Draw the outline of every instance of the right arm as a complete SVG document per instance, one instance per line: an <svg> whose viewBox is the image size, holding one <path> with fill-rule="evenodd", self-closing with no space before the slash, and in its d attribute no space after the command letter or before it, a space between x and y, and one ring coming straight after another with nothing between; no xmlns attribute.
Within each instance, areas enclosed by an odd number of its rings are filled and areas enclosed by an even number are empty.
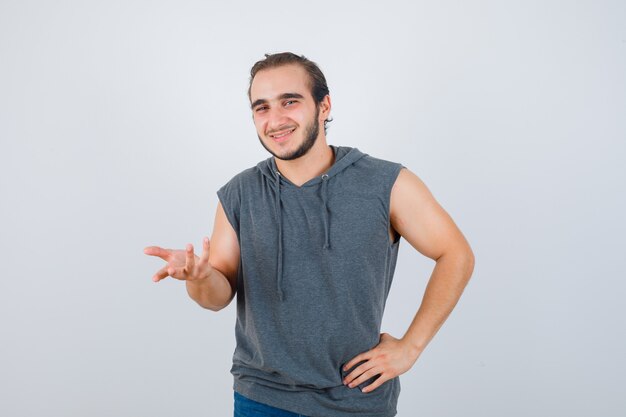
<svg viewBox="0 0 626 417"><path fill-rule="evenodd" d="M236 233L228 220L220 202L218 202L212 236L210 241L209 254L210 273L204 278L186 281L186 286L189 296L201 306L214 311L218 311L227 306L233 298L237 289L237 277L240 258L240 248Z"/></svg>
<svg viewBox="0 0 626 417"><path fill-rule="evenodd" d="M179 280L185 280L189 296L201 306L210 310L217 311L227 306L233 298L237 289L237 277L240 258L240 248L236 233L227 218L222 206L218 203L211 242L206 236L203 240L203 250L200 258L194 254L192 243L187 245L185 250L166 249L156 246L151 246L144 249L145 254L162 258L168 263L154 274L152 279L155 283L169 276Z"/></svg>

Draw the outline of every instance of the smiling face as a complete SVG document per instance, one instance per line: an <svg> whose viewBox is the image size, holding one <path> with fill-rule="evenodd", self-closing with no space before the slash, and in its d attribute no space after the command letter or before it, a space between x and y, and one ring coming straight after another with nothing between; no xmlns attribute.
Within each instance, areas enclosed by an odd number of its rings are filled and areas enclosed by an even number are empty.
<svg viewBox="0 0 626 417"><path fill-rule="evenodd" d="M309 76L301 66L291 64L259 71L254 78L250 92L250 96L253 118L259 139L266 150L280 160L292 160L306 154L315 144L320 135L320 127L328 114L329 107L328 95L322 103L317 104L311 94ZM320 113L320 104L323 109Z"/></svg>

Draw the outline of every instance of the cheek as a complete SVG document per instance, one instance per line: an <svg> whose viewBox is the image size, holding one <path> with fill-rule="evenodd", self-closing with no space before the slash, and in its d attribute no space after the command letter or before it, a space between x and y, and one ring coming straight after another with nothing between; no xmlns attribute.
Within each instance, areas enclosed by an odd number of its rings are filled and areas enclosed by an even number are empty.
<svg viewBox="0 0 626 417"><path fill-rule="evenodd" d="M295 111L290 113L286 114L286 118L288 123L294 123L300 126L306 125L307 120L302 113L296 112Z"/></svg>
<svg viewBox="0 0 626 417"><path fill-rule="evenodd" d="M266 121L261 117L256 116L254 117L253 118L253 122L257 131L259 132L263 132L265 131Z"/></svg>

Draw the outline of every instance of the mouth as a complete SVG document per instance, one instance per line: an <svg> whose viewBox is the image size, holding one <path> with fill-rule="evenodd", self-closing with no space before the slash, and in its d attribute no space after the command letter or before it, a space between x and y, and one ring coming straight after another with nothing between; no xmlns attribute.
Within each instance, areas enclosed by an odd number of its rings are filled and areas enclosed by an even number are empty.
<svg viewBox="0 0 626 417"><path fill-rule="evenodd" d="M295 127L289 129L277 132L274 133L269 135L272 139L278 142L281 142L287 140L294 131L296 129Z"/></svg>

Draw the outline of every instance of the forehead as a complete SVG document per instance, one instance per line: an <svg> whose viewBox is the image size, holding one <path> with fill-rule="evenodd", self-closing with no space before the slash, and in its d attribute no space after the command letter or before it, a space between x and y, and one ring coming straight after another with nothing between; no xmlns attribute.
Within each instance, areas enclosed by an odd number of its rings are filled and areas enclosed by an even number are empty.
<svg viewBox="0 0 626 417"><path fill-rule="evenodd" d="M267 69L258 72L255 76L251 85L250 96L252 102L259 99L264 99L269 100L285 93L298 93L306 97L310 96L309 77L308 73L299 65L285 65L279 67Z"/></svg>

